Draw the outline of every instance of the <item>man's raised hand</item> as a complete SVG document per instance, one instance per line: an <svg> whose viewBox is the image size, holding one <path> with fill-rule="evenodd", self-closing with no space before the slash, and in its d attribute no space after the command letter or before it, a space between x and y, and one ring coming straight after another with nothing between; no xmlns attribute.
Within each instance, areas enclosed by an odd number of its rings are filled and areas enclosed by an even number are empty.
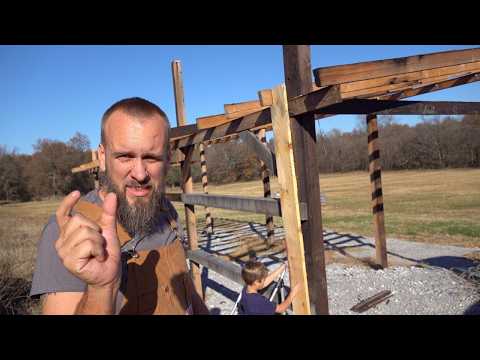
<svg viewBox="0 0 480 360"><path fill-rule="evenodd" d="M60 229L60 234L55 244L58 254L65 267L73 274L91 286L98 288L118 284L120 279L120 246L116 229L116 218L117 202L116 195L112 193L108 194L104 199L102 215L98 224L79 214L71 215L71 211L80 198L80 194L77 190L66 196L58 208L56 214L57 221Z"/></svg>

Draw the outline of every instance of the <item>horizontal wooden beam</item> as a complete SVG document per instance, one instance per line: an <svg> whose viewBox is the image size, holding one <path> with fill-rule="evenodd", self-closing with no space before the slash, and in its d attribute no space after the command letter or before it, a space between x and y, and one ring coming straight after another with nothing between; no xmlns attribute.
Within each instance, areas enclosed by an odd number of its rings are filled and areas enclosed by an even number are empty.
<svg viewBox="0 0 480 360"><path fill-rule="evenodd" d="M208 116L202 117L200 117L196 119L197 129L199 130L206 129L214 127L221 125L230 121L225 114L219 114L215 115Z"/></svg>
<svg viewBox="0 0 480 360"><path fill-rule="evenodd" d="M263 89L265 90L260 90L258 93L258 98L259 96L261 106L271 106L273 102L272 99L272 90L270 89Z"/></svg>
<svg viewBox="0 0 480 360"><path fill-rule="evenodd" d="M245 197L226 195L215 195L199 193L190 193L188 194L182 194L182 200L185 204L196 205L201 205L209 207L249 212L266 214L276 216L282 216L281 210L280 199L268 198ZM305 203L300 203L300 215L302 220L307 220L307 211Z"/></svg>
<svg viewBox="0 0 480 360"><path fill-rule="evenodd" d="M396 100L415 96L458 86L478 81L480 81L480 73L476 73L474 74L469 74L458 78L442 81L437 83L429 84L424 84L424 85L409 89L406 89L393 94L386 94L378 97L378 99L387 100Z"/></svg>
<svg viewBox="0 0 480 360"><path fill-rule="evenodd" d="M97 168L99 167L99 160L96 160L91 162L83 164L77 167L71 169L72 173L76 173L85 171Z"/></svg>
<svg viewBox="0 0 480 360"><path fill-rule="evenodd" d="M228 114L244 111L257 110L261 108L262 106L259 100L254 100L250 101L242 102L238 103L226 104L224 106L225 113Z"/></svg>
<svg viewBox="0 0 480 360"><path fill-rule="evenodd" d="M243 110L230 113L226 113L226 119L231 120L237 119L244 116L260 111L267 108L267 106L259 106L261 107L256 107L252 109Z"/></svg>
<svg viewBox="0 0 480 360"><path fill-rule="evenodd" d="M192 124L190 125L179 126L177 127L171 128L170 133L170 139L171 141L177 139L182 138L186 136L190 136L191 134L196 132L198 130L196 124Z"/></svg>
<svg viewBox="0 0 480 360"><path fill-rule="evenodd" d="M194 262L203 266L239 284L244 285L244 283L241 274L241 266L231 261L225 260L217 256L200 249L195 250L186 250L187 258Z"/></svg>
<svg viewBox="0 0 480 360"><path fill-rule="evenodd" d="M323 86L363 80L412 72L426 70L439 67L443 67L480 61L480 48L461 50L441 52L405 57L391 59L372 61L350 64L318 68L313 70L316 86Z"/></svg>
<svg viewBox="0 0 480 360"><path fill-rule="evenodd" d="M165 193L166 198L169 200L173 202L182 202L182 193L178 192L179 193Z"/></svg>
<svg viewBox="0 0 480 360"><path fill-rule="evenodd" d="M303 114L310 113L314 113L319 110L329 105L339 103L342 101L342 98L339 85L335 85L333 86L325 87L314 91L307 94L295 97L288 100L288 106L289 116L294 117Z"/></svg>
<svg viewBox="0 0 480 360"><path fill-rule="evenodd" d="M391 115L449 115L472 114L480 114L480 102L457 102L413 101L383 100L359 99L347 100L339 104L335 104L322 109L318 110L317 114L368 114Z"/></svg>
<svg viewBox="0 0 480 360"><path fill-rule="evenodd" d="M180 148L226 136L239 133L246 130L254 130L264 128L271 129L271 120L270 107L262 110L242 117L212 128L201 130L187 138L173 140L171 145L173 149ZM332 86L319 89L310 93L293 98L288 100L290 116L296 116L308 112L315 112L319 109L338 102L342 100L340 94L339 86Z"/></svg>
<svg viewBox="0 0 480 360"><path fill-rule="evenodd" d="M447 80L449 76L454 77L480 71L480 61L477 62L425 70L394 75L371 79L340 84L341 93L343 97L349 96L347 97L357 96L357 94L367 93L386 89L390 86L412 85L427 82L434 82Z"/></svg>

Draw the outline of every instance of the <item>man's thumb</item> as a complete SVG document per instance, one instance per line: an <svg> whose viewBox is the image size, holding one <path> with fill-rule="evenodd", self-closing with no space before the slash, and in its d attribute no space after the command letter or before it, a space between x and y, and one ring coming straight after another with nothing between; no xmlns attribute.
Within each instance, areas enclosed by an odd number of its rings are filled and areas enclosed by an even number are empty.
<svg viewBox="0 0 480 360"><path fill-rule="evenodd" d="M116 219L117 203L117 199L116 194L112 193L108 193L105 198L103 204L103 210L102 215L100 220L100 224L102 228L104 238L105 237L117 236L116 227Z"/></svg>

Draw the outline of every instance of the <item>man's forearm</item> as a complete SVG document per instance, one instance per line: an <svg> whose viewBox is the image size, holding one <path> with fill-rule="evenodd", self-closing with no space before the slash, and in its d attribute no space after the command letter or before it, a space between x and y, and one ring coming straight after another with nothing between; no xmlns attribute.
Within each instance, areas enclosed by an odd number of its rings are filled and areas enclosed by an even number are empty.
<svg viewBox="0 0 480 360"><path fill-rule="evenodd" d="M97 288L92 287L88 286L81 299L76 309L75 314L78 315L111 315L115 314L115 307L116 299L118 292L118 286L112 286Z"/></svg>

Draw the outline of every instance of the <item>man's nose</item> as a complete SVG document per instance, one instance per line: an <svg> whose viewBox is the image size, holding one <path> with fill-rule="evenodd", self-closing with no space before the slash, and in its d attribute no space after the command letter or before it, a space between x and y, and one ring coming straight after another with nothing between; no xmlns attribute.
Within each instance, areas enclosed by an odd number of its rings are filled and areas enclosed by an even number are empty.
<svg viewBox="0 0 480 360"><path fill-rule="evenodd" d="M145 165L142 159L135 159L133 168L132 169L131 174L133 178L139 182L143 182L148 176L148 173Z"/></svg>

